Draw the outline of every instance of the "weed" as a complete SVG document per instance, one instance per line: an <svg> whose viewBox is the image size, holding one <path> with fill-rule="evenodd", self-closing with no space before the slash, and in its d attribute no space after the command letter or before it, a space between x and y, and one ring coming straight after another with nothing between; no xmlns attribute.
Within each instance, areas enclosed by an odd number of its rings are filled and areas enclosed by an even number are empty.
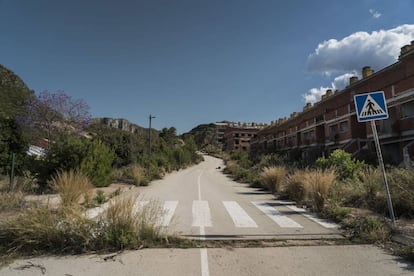
<svg viewBox="0 0 414 276"><path fill-rule="evenodd" d="M11 218L0 223L0 251L9 253L18 252L32 253L51 252L61 253L68 252L82 252L93 247L92 240L92 235L93 223L84 218L81 213L71 208L61 208L56 212L51 212L47 207L39 206L27 210L19 216Z"/></svg>
<svg viewBox="0 0 414 276"><path fill-rule="evenodd" d="M354 228L356 231L356 237L368 242L379 242L383 243L389 240L391 233L391 229L382 221L378 217L369 216L364 218L361 218L355 222Z"/></svg>
<svg viewBox="0 0 414 276"><path fill-rule="evenodd" d="M17 210L21 208L24 204L24 197L22 193L20 192L0 192L0 211L4 211Z"/></svg>
<svg viewBox="0 0 414 276"><path fill-rule="evenodd" d="M304 177L305 173L304 171L297 171L292 174L287 176L285 184L285 191L290 199L291 199L298 202L305 200L306 193L306 189Z"/></svg>
<svg viewBox="0 0 414 276"><path fill-rule="evenodd" d="M277 167L268 167L264 168L262 173L260 175L262 181L264 185L265 186L273 193L279 192L281 184L284 179L286 175L286 170L285 168L280 166L275 166Z"/></svg>
<svg viewBox="0 0 414 276"><path fill-rule="evenodd" d="M130 167L132 177L135 185L140 186L145 186L149 183L146 180L145 170L140 165L136 164Z"/></svg>
<svg viewBox="0 0 414 276"><path fill-rule="evenodd" d="M67 172L60 172L52 178L49 184L52 189L60 194L61 200L63 206L68 206L73 205L78 203L83 195L88 193L93 187L87 176L79 172L71 170Z"/></svg>
<svg viewBox="0 0 414 276"><path fill-rule="evenodd" d="M94 200L95 200L97 204L102 204L106 202L106 197L103 191L101 190L97 190L96 194L94 198Z"/></svg>
<svg viewBox="0 0 414 276"><path fill-rule="evenodd" d="M304 177L306 185L306 188L314 210L320 212L324 209L325 200L328 195L329 189L335 180L335 174L333 170L328 169L324 171L320 169L318 169L311 171L306 171Z"/></svg>

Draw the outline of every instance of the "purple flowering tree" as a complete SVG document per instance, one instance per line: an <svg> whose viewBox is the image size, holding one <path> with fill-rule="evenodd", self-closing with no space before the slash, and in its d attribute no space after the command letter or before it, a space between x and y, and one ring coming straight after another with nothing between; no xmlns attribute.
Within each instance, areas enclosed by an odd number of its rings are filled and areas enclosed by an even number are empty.
<svg viewBox="0 0 414 276"><path fill-rule="evenodd" d="M25 120L28 125L45 132L48 139L52 140L55 135L64 132L81 132L83 128L89 124L91 118L88 105L83 99L73 99L63 91L58 91L54 93L51 93L47 91L42 91L37 98L27 104L27 107L29 116Z"/></svg>

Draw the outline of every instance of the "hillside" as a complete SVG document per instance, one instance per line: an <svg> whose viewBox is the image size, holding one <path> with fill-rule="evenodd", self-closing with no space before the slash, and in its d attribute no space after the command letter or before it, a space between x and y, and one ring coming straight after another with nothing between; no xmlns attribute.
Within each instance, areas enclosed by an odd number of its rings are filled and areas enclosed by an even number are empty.
<svg viewBox="0 0 414 276"><path fill-rule="evenodd" d="M0 118L10 118L12 119L23 112L23 107L25 102L29 99L34 96L33 92L26 85L21 78L12 71L0 64Z"/></svg>

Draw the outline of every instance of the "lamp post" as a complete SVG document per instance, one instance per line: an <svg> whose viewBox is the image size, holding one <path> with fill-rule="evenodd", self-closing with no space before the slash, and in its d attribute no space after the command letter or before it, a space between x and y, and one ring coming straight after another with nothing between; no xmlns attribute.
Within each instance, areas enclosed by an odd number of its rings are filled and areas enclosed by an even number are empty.
<svg viewBox="0 0 414 276"><path fill-rule="evenodd" d="M152 119L156 118L154 115L153 117L150 113L149 118L149 123L148 138L149 142L148 155L148 167L147 171L149 177L150 174L151 158L151 125Z"/></svg>

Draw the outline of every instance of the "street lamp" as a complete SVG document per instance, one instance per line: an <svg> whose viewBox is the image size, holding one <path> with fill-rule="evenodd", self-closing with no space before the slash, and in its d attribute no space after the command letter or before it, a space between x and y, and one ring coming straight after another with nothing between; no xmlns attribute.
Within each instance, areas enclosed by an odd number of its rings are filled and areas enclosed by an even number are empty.
<svg viewBox="0 0 414 276"><path fill-rule="evenodd" d="M148 155L148 170L147 172L149 177L150 173L151 157L151 125L152 119L156 118L154 115L153 117L150 113L149 117L149 121L148 138L149 142Z"/></svg>

